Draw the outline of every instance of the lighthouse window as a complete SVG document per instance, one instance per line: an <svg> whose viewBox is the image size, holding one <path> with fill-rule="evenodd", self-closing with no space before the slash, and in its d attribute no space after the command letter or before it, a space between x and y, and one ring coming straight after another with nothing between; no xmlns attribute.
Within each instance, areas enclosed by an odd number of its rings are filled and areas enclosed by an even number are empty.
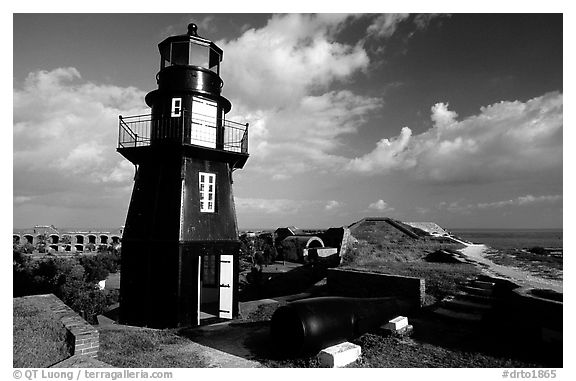
<svg viewBox="0 0 576 381"><path fill-rule="evenodd" d="M210 67L209 66L209 47L205 46L199 45L192 43L190 44L189 59L189 64L206 68Z"/></svg>
<svg viewBox="0 0 576 381"><path fill-rule="evenodd" d="M214 204L215 196L215 174L210 173L200 172L199 175L199 185L200 207L200 212L215 213L215 202Z"/></svg>
<svg viewBox="0 0 576 381"><path fill-rule="evenodd" d="M181 116L182 104L182 98L172 98L171 117L179 117Z"/></svg>

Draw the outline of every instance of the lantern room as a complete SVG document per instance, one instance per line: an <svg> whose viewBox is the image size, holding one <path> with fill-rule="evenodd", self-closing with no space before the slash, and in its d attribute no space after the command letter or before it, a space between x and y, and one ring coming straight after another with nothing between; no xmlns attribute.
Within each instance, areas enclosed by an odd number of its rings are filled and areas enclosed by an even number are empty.
<svg viewBox="0 0 576 381"><path fill-rule="evenodd" d="M220 64L223 54L222 50L212 42L197 35L197 28L195 24L188 25L188 33L183 35L169 37L159 44L159 48L161 57L161 70L169 66L182 65L191 65L208 69L219 75Z"/></svg>
<svg viewBox="0 0 576 381"><path fill-rule="evenodd" d="M223 51L213 42L198 35L196 24L188 24L188 33L169 37L158 44L160 56L160 69L156 76L158 88L148 93L145 98L146 103L151 109L151 114L125 117L119 116L119 138L118 151L137 166L149 154L146 148L179 146L188 154L209 159L217 159L231 164L234 169L242 168L248 157L248 124L228 120L226 116L232 106L229 100L221 95L223 84L220 74L220 67L223 57Z"/></svg>

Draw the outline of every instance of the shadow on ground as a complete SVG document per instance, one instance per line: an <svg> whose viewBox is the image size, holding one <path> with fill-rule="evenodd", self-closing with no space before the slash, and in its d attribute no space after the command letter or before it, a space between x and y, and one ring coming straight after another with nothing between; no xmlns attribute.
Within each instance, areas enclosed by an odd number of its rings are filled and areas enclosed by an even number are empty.
<svg viewBox="0 0 576 381"><path fill-rule="evenodd" d="M240 322L230 322L210 325L180 330L178 334L200 344L240 357L251 360L259 361L268 358L274 350L269 339L269 324L267 321L253 322Z"/></svg>

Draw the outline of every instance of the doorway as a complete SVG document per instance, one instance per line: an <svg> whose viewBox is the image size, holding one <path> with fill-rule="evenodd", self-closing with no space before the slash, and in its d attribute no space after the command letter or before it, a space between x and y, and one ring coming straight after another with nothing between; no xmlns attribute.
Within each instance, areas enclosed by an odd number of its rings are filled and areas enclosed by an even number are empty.
<svg viewBox="0 0 576 381"><path fill-rule="evenodd" d="M198 289L199 293L198 297L199 303L198 308L199 324L208 324L223 319L232 319L233 295L233 255L203 255L199 257Z"/></svg>

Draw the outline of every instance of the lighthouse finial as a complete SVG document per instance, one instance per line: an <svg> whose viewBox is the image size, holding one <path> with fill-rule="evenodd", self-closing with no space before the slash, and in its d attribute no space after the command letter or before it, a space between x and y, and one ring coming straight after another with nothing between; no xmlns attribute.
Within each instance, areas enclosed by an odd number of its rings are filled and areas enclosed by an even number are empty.
<svg viewBox="0 0 576 381"><path fill-rule="evenodd" d="M188 26L188 35L193 36L197 36L197 25L193 23L190 23Z"/></svg>

